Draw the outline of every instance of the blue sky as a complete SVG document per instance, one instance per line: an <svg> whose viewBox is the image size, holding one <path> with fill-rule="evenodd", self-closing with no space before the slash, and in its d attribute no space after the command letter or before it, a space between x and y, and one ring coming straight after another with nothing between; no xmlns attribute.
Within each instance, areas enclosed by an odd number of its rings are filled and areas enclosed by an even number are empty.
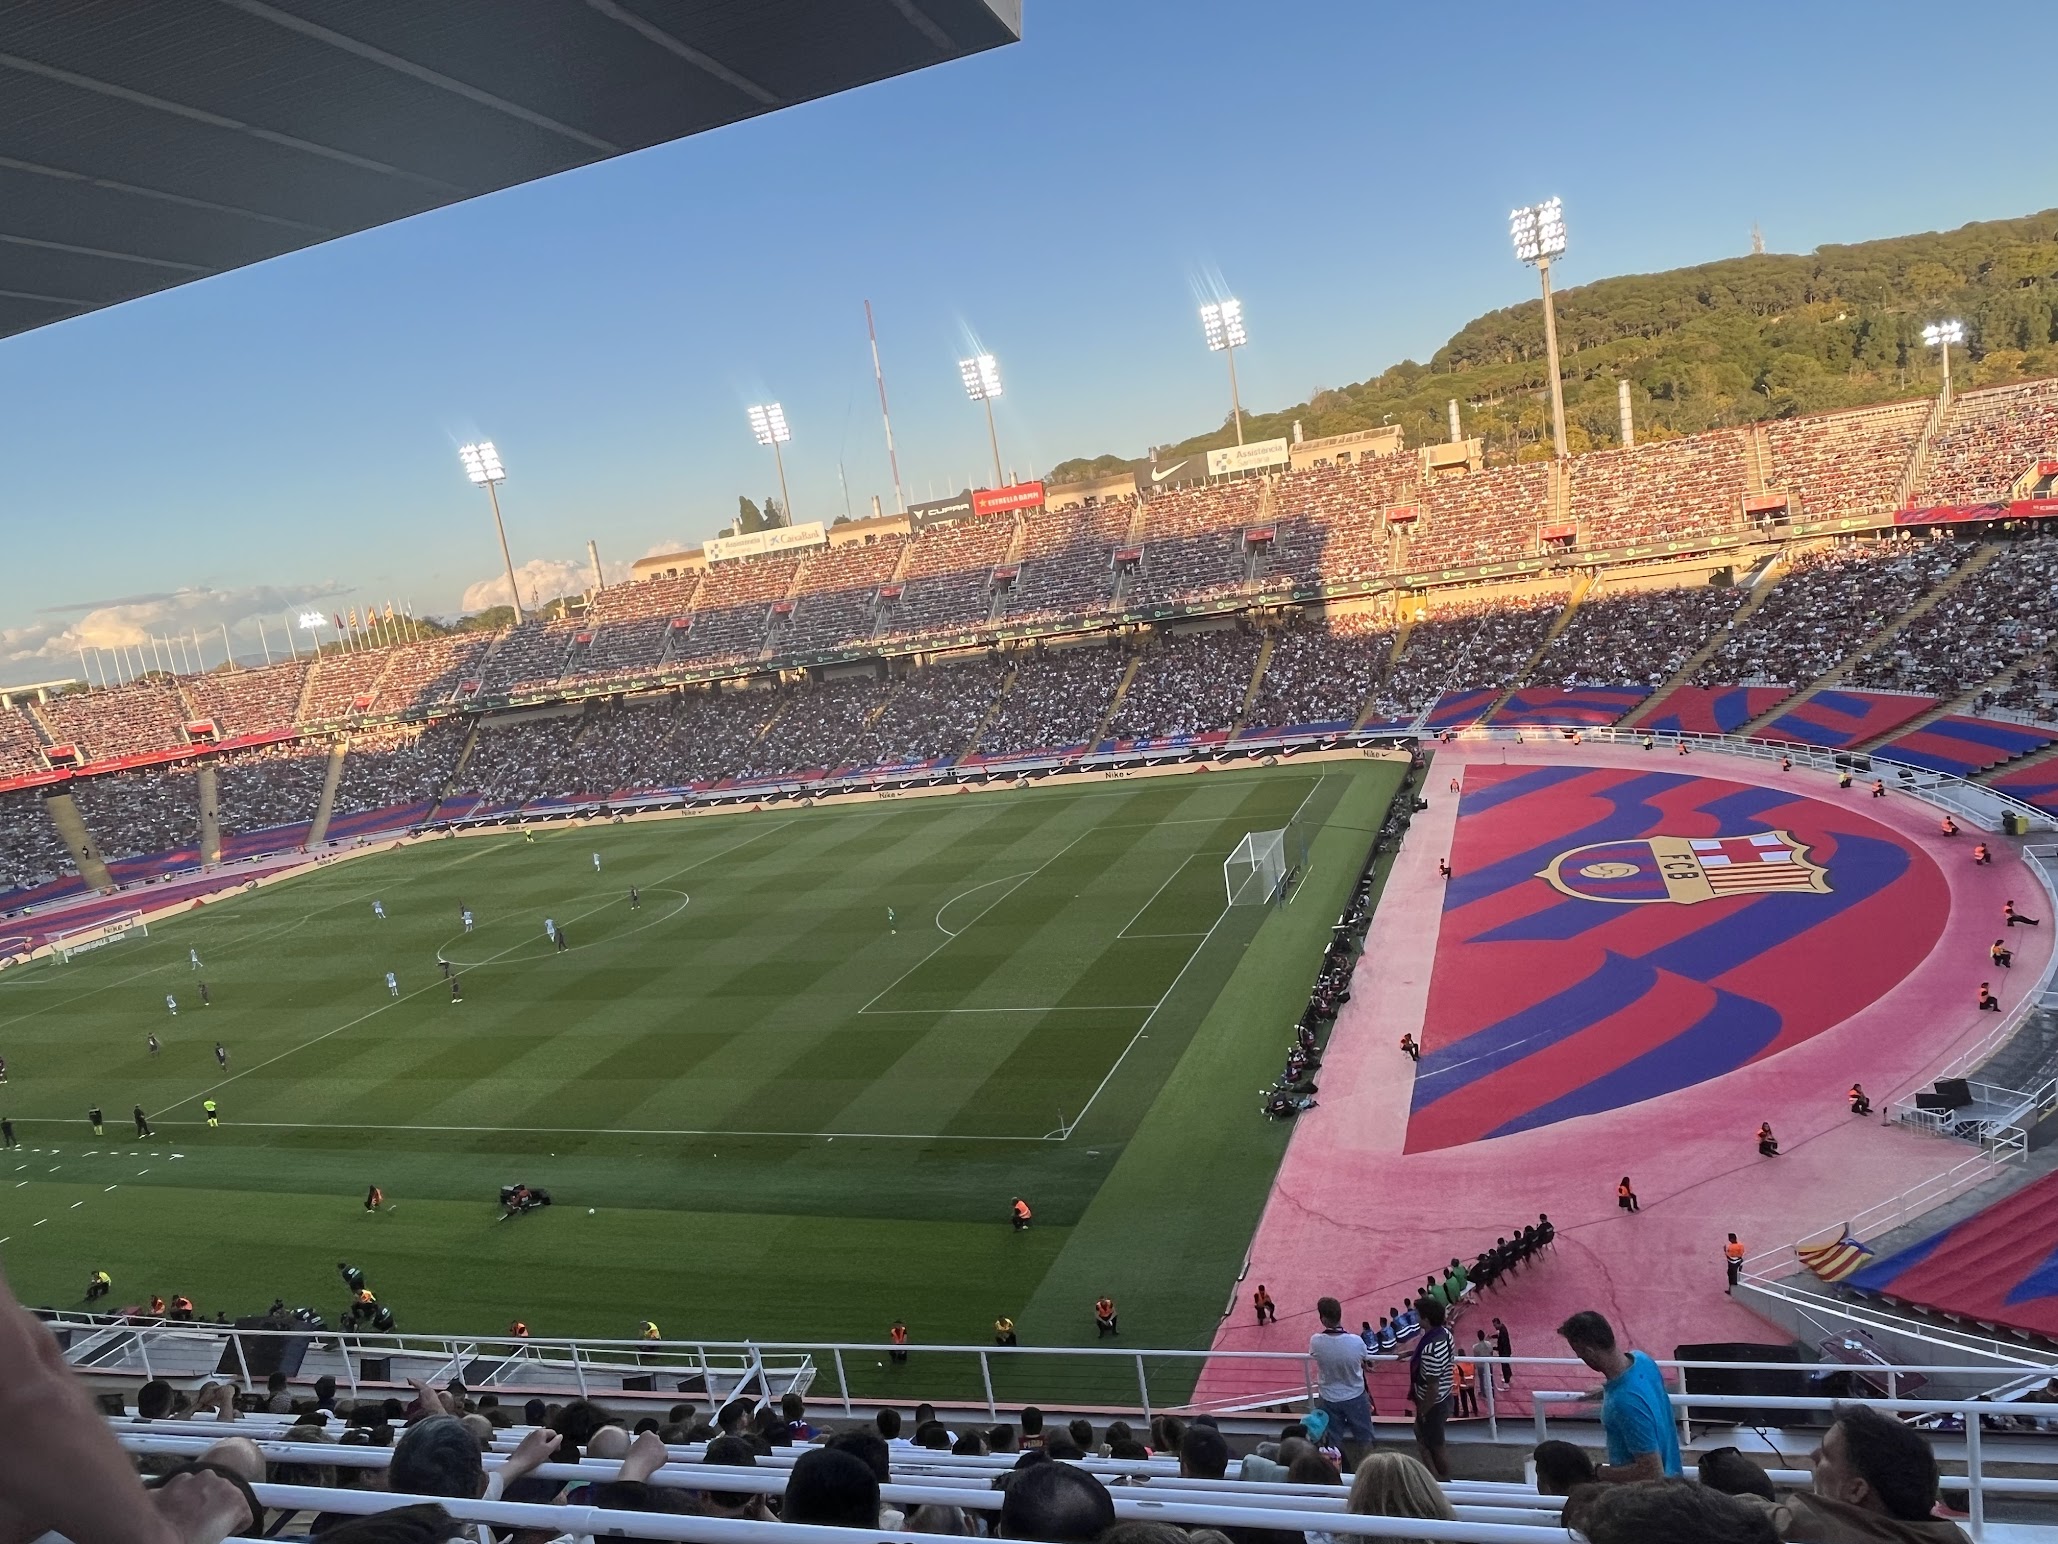
<svg viewBox="0 0 2058 1544"><path fill-rule="evenodd" d="M448 612L498 568L485 500L461 478L455 446L489 435L509 465L504 504L517 563L570 564L593 538L611 565L707 536L777 482L743 419L748 402L780 398L794 429L786 465L798 520L893 503L861 309L873 301L909 499L987 480L984 423L957 383L955 362L974 337L999 357L1007 388L997 411L1003 459L1024 476L1074 454L1135 453L1223 419L1227 389L1194 314L1201 292L1220 284L1243 299L1252 341L1237 363L1246 405L1278 406L1429 352L1472 315L1534 293L1505 240L1509 205L1560 194L1571 230L1564 284L1742 253L1754 219L1779 251L2027 213L2058 202L2035 89L1974 89L1977 62L2049 21L2043 8L1990 2L1939 41L1933 7L1795 4L1400 7L1336 0L1258 6L1204 0L1027 0L1022 44L361 235L0 344L0 681L77 673L76 640L231 621L241 654L257 648L253 621L318 590Z"/></svg>

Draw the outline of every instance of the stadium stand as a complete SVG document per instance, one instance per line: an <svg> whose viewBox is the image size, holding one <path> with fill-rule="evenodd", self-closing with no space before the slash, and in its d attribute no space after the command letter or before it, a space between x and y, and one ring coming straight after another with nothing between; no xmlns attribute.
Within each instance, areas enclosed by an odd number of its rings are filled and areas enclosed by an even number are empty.
<svg viewBox="0 0 2058 1544"><path fill-rule="evenodd" d="M379 682L378 710L383 713L408 713L449 704L464 680L475 678L485 654L493 640L489 633L456 633L422 640L398 648Z"/></svg>
<svg viewBox="0 0 2058 1544"><path fill-rule="evenodd" d="M292 659L256 669L215 671L184 677L180 681L192 719L214 721L218 740L292 727L311 661Z"/></svg>
<svg viewBox="0 0 2058 1544"><path fill-rule="evenodd" d="M388 650L331 650L318 656L311 664L302 723L327 723L371 711L374 704L373 687L389 662Z"/></svg>
<svg viewBox="0 0 2058 1544"><path fill-rule="evenodd" d="M1847 678L1857 686L1920 692L1946 699L1994 677L2028 657L2045 652L2058 640L2058 538L2040 534L2018 540L1854 667Z"/></svg>
<svg viewBox="0 0 2058 1544"><path fill-rule="evenodd" d="M0 793L0 884L8 891L26 890L66 877L74 872L68 851L43 807L41 795L34 791Z"/></svg>
<svg viewBox="0 0 2058 1544"><path fill-rule="evenodd" d="M1273 648L1248 717L1246 733L1295 727L1347 728L1355 723L1374 685L1390 663L1395 634L1392 626L1362 614L1315 625L1282 629L1273 635Z"/></svg>
<svg viewBox="0 0 2058 1544"><path fill-rule="evenodd" d="M481 664L481 675L486 692L532 690L554 683L563 675L573 636L578 629L559 619L532 617L501 635Z"/></svg>
<svg viewBox="0 0 2058 1544"><path fill-rule="evenodd" d="M755 660L764 651L772 606L788 594L803 563L803 556L786 551L711 563L695 594L691 626L682 642L674 628L673 659L699 667Z"/></svg>
<svg viewBox="0 0 2058 1544"><path fill-rule="evenodd" d="M876 717L893 691L893 682L867 676L842 679L815 686L787 688L782 694L785 700L762 737L752 747L740 774L750 778L820 775L846 762L848 750L868 723Z"/></svg>
<svg viewBox="0 0 2058 1544"><path fill-rule="evenodd" d="M1192 632L1167 638L1159 648L1146 652L1110 724L1110 733L1121 740L1156 739L1220 734L1238 721L1262 644L1262 635L1233 628Z"/></svg>
<svg viewBox="0 0 2058 1544"><path fill-rule="evenodd" d="M184 705L172 680L160 677L97 691L67 693L33 705L29 710L39 718L51 745L77 745L87 760L102 760L143 754L184 744Z"/></svg>
<svg viewBox="0 0 2058 1544"><path fill-rule="evenodd" d="M1932 697L1825 689L1806 694L1775 717L1757 736L1774 744L1784 743L1845 750L1894 732L1939 704Z"/></svg>
<svg viewBox="0 0 2058 1544"><path fill-rule="evenodd" d="M1142 561L1134 586L1133 603L1140 606L1160 605L1206 594L1229 592L1241 586L1247 574L1246 530L1257 524L1261 484L1254 479L1239 479L1221 485L1180 489L1152 498L1145 507Z"/></svg>
<svg viewBox="0 0 2058 1544"><path fill-rule="evenodd" d="M1374 714L1382 719L1411 720L1437 702L1448 687L1486 689L1488 703L1534 654L1566 601L1564 593L1548 593L1500 603L1488 600L1440 602L1434 614L1412 626L1390 676L1375 692Z"/></svg>
<svg viewBox="0 0 2058 1544"><path fill-rule="evenodd" d="M1789 517L1813 519L1864 515L1890 508L1901 476L1911 457L1931 404L1917 400L1822 417L1775 421L1764 428L1773 466L1766 486L1790 494Z"/></svg>
<svg viewBox="0 0 2058 1544"><path fill-rule="evenodd" d="M1572 462L1570 514L1583 528L1582 546L1605 549L1649 541L1682 541L1735 529L1742 521L1742 496L1747 486L1742 441L1736 433L1715 432L1690 438L1593 453Z"/></svg>
<svg viewBox="0 0 2058 1544"><path fill-rule="evenodd" d="M862 727L849 746L845 757L849 766L864 768L949 762L966 752L987 715L1004 678L1002 667L984 658L931 665L904 678L878 715Z"/></svg>
<svg viewBox="0 0 2058 1544"><path fill-rule="evenodd" d="M876 626L879 590L898 569L907 542L899 535L892 535L833 548L810 559L792 619L782 638L787 651L801 654L853 646L870 639Z"/></svg>
<svg viewBox="0 0 2058 1544"><path fill-rule="evenodd" d="M30 776L46 770L46 763L42 754L46 741L33 722L20 709L0 706L0 777Z"/></svg>
<svg viewBox="0 0 2058 1544"><path fill-rule="evenodd" d="M229 833L253 833L310 821L315 813L325 776L329 749L323 741L301 741L226 753L214 759L219 779L220 818L226 842Z"/></svg>
<svg viewBox="0 0 2058 1544"><path fill-rule="evenodd" d="M1126 543L1137 506L1133 498L1113 502L1072 507L1027 521L1019 577L1009 591L1005 612L1009 620L1047 620L1088 615L1108 609L1113 599L1115 551Z"/></svg>
<svg viewBox="0 0 2058 1544"><path fill-rule="evenodd" d="M397 726L357 732L351 736L335 800L335 815L357 815L418 806L435 797L448 779L458 751L470 729L463 721L446 720L427 726Z"/></svg>
<svg viewBox="0 0 2058 1544"><path fill-rule="evenodd" d="M1921 505L1971 504L2008 499L2012 484L2038 460L2058 456L2058 381L2042 380L1963 393L1954 399L1944 424L1930 445L1927 470L1914 502Z"/></svg>
<svg viewBox="0 0 2058 1544"><path fill-rule="evenodd" d="M1710 635L1727 625L1743 596L1735 587L1698 586L1589 595L1576 607L1564 629L1550 643L1528 680L1571 687L1639 684L1655 687L1677 673Z"/></svg>
<svg viewBox="0 0 2058 1544"><path fill-rule="evenodd" d="M655 786L682 787L711 784L730 776L749 759L752 747L785 701L776 691L706 689L684 694L666 740L654 749L649 765Z"/></svg>
<svg viewBox="0 0 2058 1544"><path fill-rule="evenodd" d="M1077 751L1085 746L1104 717L1125 670L1130 656L1118 649L1103 646L1041 652L1018 659L1013 684L1001 699L993 719L980 736L977 753L982 758L1023 754L1038 751Z"/></svg>
<svg viewBox="0 0 2058 1544"><path fill-rule="evenodd" d="M1546 463L1528 463L1512 467L1434 478L1422 489L1421 514L1406 533L1402 568L1417 569L1456 567L1489 561L1495 558L1532 555L1537 551L1539 526L1549 511L1553 469Z"/></svg>
<svg viewBox="0 0 2058 1544"><path fill-rule="evenodd" d="M1847 1287L1952 1318L2014 1329L2047 1338L2058 1338L2058 1274L2053 1271L2048 1221L2058 1203L2058 1175L2049 1174L1910 1247L1869 1264L1847 1280Z"/></svg>
<svg viewBox="0 0 2058 1544"><path fill-rule="evenodd" d="M1800 555L1764 602L1733 630L1693 676L1695 685L1774 683L1796 687L1815 681L1954 572L1976 550L1971 543L1890 541L1839 545Z"/></svg>
<svg viewBox="0 0 2058 1544"><path fill-rule="evenodd" d="M1018 526L1013 516L991 516L953 521L923 530L909 548L900 597L889 607L886 631L897 638L909 638L966 631L985 623L993 609L992 571L1006 560Z"/></svg>
<svg viewBox="0 0 2058 1544"><path fill-rule="evenodd" d="M1276 487L1279 537L1270 570L1304 584L1346 581L1378 575L1389 566L1390 552L1384 510L1413 496L1414 458L1396 456L1344 464L1326 463L1282 475Z"/></svg>
<svg viewBox="0 0 2058 1544"><path fill-rule="evenodd" d="M199 807L192 763L175 763L168 766L124 772L75 781L70 788L85 823L107 860L133 858L198 848Z"/></svg>

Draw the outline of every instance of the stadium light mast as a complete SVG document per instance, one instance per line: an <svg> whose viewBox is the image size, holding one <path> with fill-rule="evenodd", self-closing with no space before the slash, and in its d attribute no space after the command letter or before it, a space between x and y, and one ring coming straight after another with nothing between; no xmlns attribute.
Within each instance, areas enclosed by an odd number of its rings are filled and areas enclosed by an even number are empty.
<svg viewBox="0 0 2058 1544"><path fill-rule="evenodd" d="M1233 298L1201 306L1201 316L1208 350L1225 353L1227 360L1232 402L1232 416L1238 446L1244 443L1238 387L1234 361L1235 350L1247 343L1247 333L1242 320L1240 301Z"/></svg>
<svg viewBox="0 0 2058 1544"><path fill-rule="evenodd" d="M1568 456L1559 359L1550 276L1551 260L1566 251L1566 233L1560 198L1554 197L1539 204L1517 208L1510 215L1511 237L1518 260L1536 266L1540 272L1543 304L1555 453L1560 460Z"/></svg>
<svg viewBox="0 0 2058 1544"><path fill-rule="evenodd" d="M1963 344L1964 334L1962 322L1955 320L1947 320L1925 326L1922 335L1925 346L1941 349L1942 373L1942 394L1947 403L1951 398L1950 349L1953 344Z"/></svg>
<svg viewBox="0 0 2058 1544"><path fill-rule="evenodd" d="M504 467L492 441L481 441L459 447L460 458L469 479L475 484L484 486L488 492L505 569L510 585L512 612L518 626L526 620L522 606L497 497L497 487L505 478Z"/></svg>
<svg viewBox="0 0 2058 1544"><path fill-rule="evenodd" d="M747 412L753 435L760 446L768 445L773 449L779 478L782 513L789 528L794 523L780 446L790 440L790 431L780 403L749 406Z"/></svg>
<svg viewBox="0 0 2058 1544"><path fill-rule="evenodd" d="M999 488L1005 484L997 442L997 433L991 402L1003 394L1001 379L995 356L989 353L960 360L961 377L969 398L984 405L994 466L994 487Z"/></svg>

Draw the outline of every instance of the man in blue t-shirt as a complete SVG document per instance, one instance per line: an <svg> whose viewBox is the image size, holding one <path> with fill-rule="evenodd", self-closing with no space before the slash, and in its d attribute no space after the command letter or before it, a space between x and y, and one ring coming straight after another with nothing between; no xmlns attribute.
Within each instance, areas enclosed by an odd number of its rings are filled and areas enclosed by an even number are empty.
<svg viewBox="0 0 2058 1544"><path fill-rule="evenodd" d="M1574 1355L1606 1380L1590 1397L1601 1402L1608 1461L1595 1476L1603 1482L1627 1482L1683 1475L1676 1429L1662 1373L1645 1353L1620 1349L1608 1320L1595 1311L1575 1313L1558 1328Z"/></svg>

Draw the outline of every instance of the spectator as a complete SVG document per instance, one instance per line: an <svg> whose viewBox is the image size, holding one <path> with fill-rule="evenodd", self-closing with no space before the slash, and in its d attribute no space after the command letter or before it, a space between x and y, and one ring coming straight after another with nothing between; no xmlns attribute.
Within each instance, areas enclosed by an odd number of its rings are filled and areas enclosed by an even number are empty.
<svg viewBox="0 0 2058 1544"><path fill-rule="evenodd" d="M1893 1544L1967 1544L1965 1533L1953 1522L1933 1516L1939 1493L1939 1467L1926 1437L1887 1414L1860 1405L1843 1408L1810 1458L1812 1492L1795 1494L1774 1514L1784 1538L1836 1544L1866 1544L1870 1541L1889 1541Z"/></svg>
<svg viewBox="0 0 2058 1544"><path fill-rule="evenodd" d="M1215 1480L1225 1478L1229 1457L1227 1442L1215 1427L1197 1422L1186 1430L1179 1449L1180 1475L1189 1478Z"/></svg>
<svg viewBox="0 0 2058 1544"><path fill-rule="evenodd" d="M1600 1480L1608 1482L1676 1477L1682 1473L1676 1429L1662 1376L1653 1361L1641 1351L1622 1351L1607 1320L1597 1312L1583 1311L1566 1320L1558 1329L1575 1356L1607 1380L1591 1397L1601 1402L1603 1427L1607 1438L1608 1463L1597 1472Z"/></svg>
<svg viewBox="0 0 2058 1544"><path fill-rule="evenodd" d="M1347 1459L1346 1466L1355 1468L1358 1454L1374 1441L1370 1402L1365 1385L1365 1367L1370 1355L1361 1337L1343 1328L1341 1304L1334 1297L1319 1298L1317 1308L1322 1327L1310 1339L1310 1355L1317 1371L1317 1406L1328 1418L1330 1427Z"/></svg>
<svg viewBox="0 0 2058 1544"><path fill-rule="evenodd" d="M1582 1518L1582 1530L1591 1544L1778 1544L1779 1536L1770 1517L1747 1502L1679 1477L1602 1486ZM1810 1534L1806 1538L1828 1540L1827 1536Z"/></svg>
<svg viewBox="0 0 2058 1544"><path fill-rule="evenodd" d="M1431 1472L1412 1456L1394 1452L1375 1452L1367 1455L1357 1467L1346 1508L1355 1515L1455 1521L1455 1512ZM1407 1533L1366 1537L1363 1544L1411 1544Z"/></svg>
<svg viewBox="0 0 2058 1544"><path fill-rule="evenodd" d="M865 1462L847 1450L827 1448L805 1451L792 1467L780 1516L786 1522L876 1530L881 1525L879 1480Z"/></svg>
<svg viewBox="0 0 2058 1544"><path fill-rule="evenodd" d="M1042 1544L1090 1544L1116 1521L1112 1499L1099 1480L1070 1464L1047 1462L1016 1470L1006 1491L999 1517L998 1536L1009 1539L1038 1541Z"/></svg>
<svg viewBox="0 0 2058 1544"><path fill-rule="evenodd" d="M1541 1495L1568 1496L1576 1486L1595 1482L1595 1467L1590 1455L1583 1449L1569 1442L1553 1439L1537 1444L1532 1455L1536 1488Z"/></svg>
<svg viewBox="0 0 2058 1544"><path fill-rule="evenodd" d="M1452 1403L1456 1347L1454 1338L1446 1325L1447 1307L1440 1297L1425 1294L1420 1300L1419 1314L1427 1328L1411 1354L1411 1397L1415 1406L1414 1431L1423 1462L1441 1482L1450 1480L1450 1472L1445 1449L1445 1429Z"/></svg>

